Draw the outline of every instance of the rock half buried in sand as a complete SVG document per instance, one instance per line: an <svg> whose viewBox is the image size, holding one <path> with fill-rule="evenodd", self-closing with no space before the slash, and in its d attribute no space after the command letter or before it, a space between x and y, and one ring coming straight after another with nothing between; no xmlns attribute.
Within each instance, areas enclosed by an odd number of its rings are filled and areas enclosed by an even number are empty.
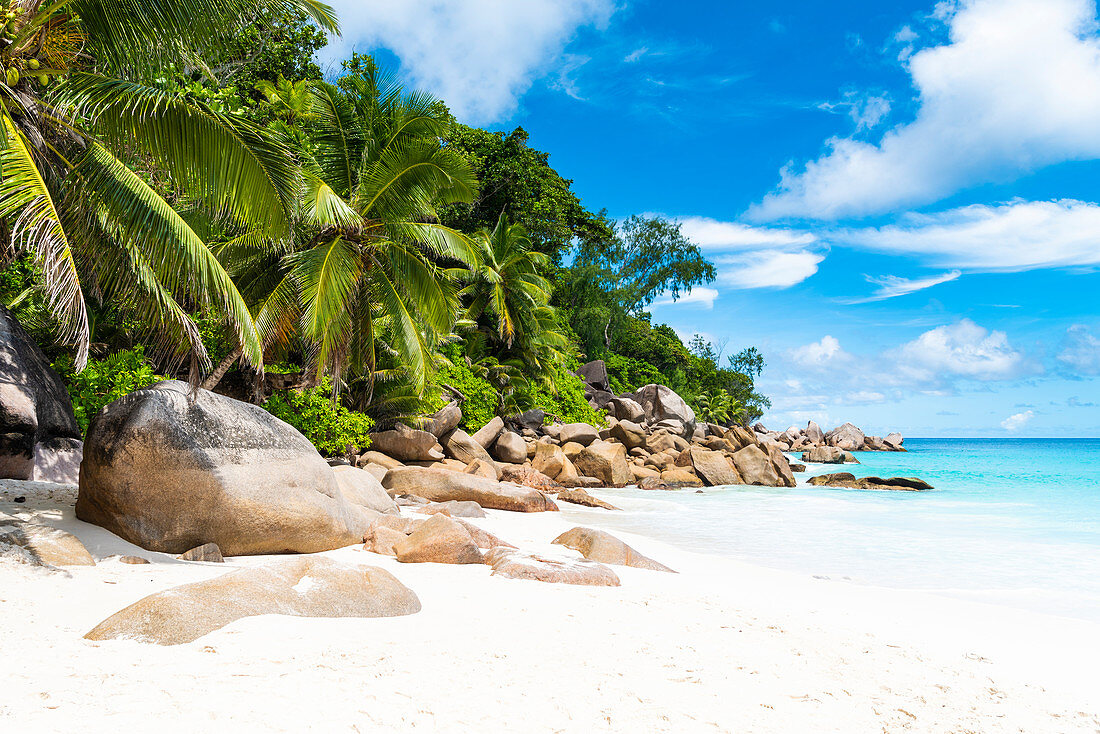
<svg viewBox="0 0 1100 734"><path fill-rule="evenodd" d="M657 571L674 572L673 570L643 555L625 543L606 532L588 528L576 527L557 537L552 543L571 548L581 553L586 559L606 564L619 565Z"/></svg>
<svg viewBox="0 0 1100 734"><path fill-rule="evenodd" d="M180 560L201 562L224 563L224 559L220 549L215 543L207 543L189 550L176 557Z"/></svg>
<svg viewBox="0 0 1100 734"><path fill-rule="evenodd" d="M332 470L304 435L261 408L200 389L195 392L185 383L170 380L130 394L106 406L93 420L85 443L76 512L79 519L96 524L148 550L178 554L203 543L215 542L227 556L288 552L312 553L359 543L373 513L346 502Z"/></svg>
<svg viewBox="0 0 1100 734"><path fill-rule="evenodd" d="M607 586L619 586L620 582L616 574L608 567L602 564L589 561L557 559L543 556L529 552L501 547L490 550L485 556L485 561L493 568L492 575L512 579L534 580L551 583L564 583L578 585Z"/></svg>
<svg viewBox="0 0 1100 734"><path fill-rule="evenodd" d="M618 510L620 509L598 498L591 495L583 489L562 489L556 496L557 500L585 506L610 510Z"/></svg>
<svg viewBox="0 0 1100 734"><path fill-rule="evenodd" d="M427 515L442 514L450 517L483 518L487 516L483 509L476 502L451 500L446 502L437 502L422 506L416 512Z"/></svg>
<svg viewBox="0 0 1100 734"><path fill-rule="evenodd" d="M411 535L393 544L393 550L399 562L406 563L417 563L428 562L454 564L474 564L483 562L483 556L472 536L465 526L453 519L444 515L434 515L427 520L419 524Z"/></svg>
<svg viewBox="0 0 1100 734"><path fill-rule="evenodd" d="M412 494L437 502L453 500L476 502L484 508L524 512L557 511L557 505L540 491L525 487L519 487L468 474L416 467L403 467L389 472L383 481L383 486L392 494Z"/></svg>
<svg viewBox="0 0 1100 734"><path fill-rule="evenodd" d="M20 547L37 563L52 566L96 566L94 559L80 540L70 533L49 526L15 520L0 519L0 545L8 545Z"/></svg>
<svg viewBox="0 0 1100 734"><path fill-rule="evenodd" d="M344 564L322 556L282 558L259 567L239 569L216 578L172 588L146 597L111 616L84 636L90 640L128 639L164 645L173 645L191 642L236 620L251 616L271 614L305 617L388 617L412 614L420 611L421 605L416 595L386 571L375 567Z"/></svg>

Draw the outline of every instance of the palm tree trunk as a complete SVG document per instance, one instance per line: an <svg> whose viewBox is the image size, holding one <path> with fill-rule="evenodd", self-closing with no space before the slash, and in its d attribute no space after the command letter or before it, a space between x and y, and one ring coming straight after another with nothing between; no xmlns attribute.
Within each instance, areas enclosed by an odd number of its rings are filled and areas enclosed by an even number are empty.
<svg viewBox="0 0 1100 734"><path fill-rule="evenodd" d="M242 347L238 346L224 357L214 370L210 373L200 386L203 389L212 390L218 385L225 374L241 356L243 352Z"/></svg>

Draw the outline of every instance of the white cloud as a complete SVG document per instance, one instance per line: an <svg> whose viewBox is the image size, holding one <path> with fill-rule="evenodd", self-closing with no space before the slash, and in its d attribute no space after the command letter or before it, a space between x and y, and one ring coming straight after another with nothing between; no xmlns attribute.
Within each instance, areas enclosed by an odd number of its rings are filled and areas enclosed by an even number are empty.
<svg viewBox="0 0 1100 734"><path fill-rule="evenodd" d="M810 233L793 229L756 227L736 222L721 221L706 217L690 216L679 219L682 234L703 249L723 250L738 249L751 249L785 247L800 247L811 244L816 241L816 237Z"/></svg>
<svg viewBox="0 0 1100 734"><path fill-rule="evenodd" d="M1057 357L1058 361L1075 371L1082 374L1100 374L1100 341L1087 326L1080 324L1075 324L1068 329Z"/></svg>
<svg viewBox="0 0 1100 734"><path fill-rule="evenodd" d="M645 45L634 50L624 57L623 61L626 63L633 63L638 61L650 51Z"/></svg>
<svg viewBox="0 0 1100 734"><path fill-rule="evenodd" d="M1034 414L1030 409L1025 412L1014 414L1002 421L1000 425L1005 429L1011 432L1017 431L1021 429L1033 418Z"/></svg>
<svg viewBox="0 0 1100 734"><path fill-rule="evenodd" d="M1100 41L1097 37L1096 8L1093 0L970 0L936 12L950 27L950 43L917 51L905 62L921 105L914 120L889 130L877 145L847 137L827 140L828 152L798 173L789 166L783 171L780 187L751 210L752 217L768 220L789 217L829 219L893 211L905 206L932 203L968 186L991 181L1007 181L1052 163L1100 157Z"/></svg>
<svg viewBox="0 0 1100 734"><path fill-rule="evenodd" d="M818 105L820 109L831 112L837 112L846 113L855 124L856 133L866 131L878 126L889 114L891 110L891 103L889 97L885 95L878 95L862 96L852 92L847 92L843 100L839 102L829 102Z"/></svg>
<svg viewBox="0 0 1100 734"><path fill-rule="evenodd" d="M845 400L850 403L864 404L875 403L880 403L886 400L886 396L883 393L875 391L862 390L856 392L845 394Z"/></svg>
<svg viewBox="0 0 1100 734"><path fill-rule="evenodd" d="M848 361L851 356L843 350L838 339L830 335L825 335L820 341L811 343L795 349L791 351L790 356L795 363L805 368L820 369Z"/></svg>
<svg viewBox="0 0 1100 734"><path fill-rule="evenodd" d="M912 381L933 385L953 379L1005 380L1023 376L1033 370L1024 354L1011 347L1004 331L990 331L968 319L962 319L954 324L942 326L923 333L916 339L903 345L893 352L898 372Z"/></svg>
<svg viewBox="0 0 1100 734"><path fill-rule="evenodd" d="M909 294L947 282L955 280L960 277L961 271L955 270L943 274L916 279L909 279L898 276L888 275L879 277L865 276L868 282L879 286L877 290L869 297L845 300L844 303L853 304L873 302Z"/></svg>
<svg viewBox="0 0 1100 734"><path fill-rule="evenodd" d="M837 231L833 241L885 252L925 255L936 265L986 271L1017 271L1041 268L1100 265L1100 205L1074 200L1044 201L1017 201L997 205L973 205L930 215L908 214L897 225Z"/></svg>
<svg viewBox="0 0 1100 734"><path fill-rule="evenodd" d="M518 99L536 79L560 62L563 50L580 26L604 26L616 8L612 0L454 0L444 3L433 0L329 0L339 13L345 35L324 51L326 60L337 61L348 56L352 50L367 51L379 47L391 50L401 60L401 70L411 84L440 96L460 119L477 124L501 119L514 111ZM566 93L579 94L575 88Z"/></svg>
<svg viewBox="0 0 1100 734"><path fill-rule="evenodd" d="M673 299L671 296L655 301L652 306L665 306L675 304L701 304L707 309L712 309L715 301L719 296L719 291L712 288L697 286L689 292L685 294L681 294L679 298Z"/></svg>
<svg viewBox="0 0 1100 734"><path fill-rule="evenodd" d="M773 251L761 251L715 258L715 263L718 268L718 281L722 284L735 288L746 289L771 287L785 288L798 284L816 273L820 262L824 259L824 255L806 251L791 252Z"/></svg>

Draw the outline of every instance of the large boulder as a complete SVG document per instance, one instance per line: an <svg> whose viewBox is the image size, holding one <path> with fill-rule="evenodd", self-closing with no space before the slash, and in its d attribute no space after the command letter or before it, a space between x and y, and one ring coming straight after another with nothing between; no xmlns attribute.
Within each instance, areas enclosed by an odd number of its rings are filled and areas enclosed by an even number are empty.
<svg viewBox="0 0 1100 734"><path fill-rule="evenodd" d="M461 429L455 429L440 439L445 453L449 456L466 465L476 460L480 460L484 462L492 462L492 458L487 450L478 442Z"/></svg>
<svg viewBox="0 0 1100 734"><path fill-rule="evenodd" d="M502 466L501 475L501 481L513 483L520 486L535 489L545 493L557 492L563 485L529 465L515 465L511 464Z"/></svg>
<svg viewBox="0 0 1100 734"><path fill-rule="evenodd" d="M512 579L521 579L555 583L602 586L619 586L620 582L617 576L609 567L592 561L559 559L510 548L499 547L490 550L485 556L485 560L492 568L492 575Z"/></svg>
<svg viewBox="0 0 1100 734"><path fill-rule="evenodd" d="M779 478L778 486L795 487L797 483L794 477L790 463L781 449L773 445L769 445L761 447L767 454Z"/></svg>
<svg viewBox="0 0 1100 734"><path fill-rule="evenodd" d="M676 420L685 425L687 436L694 432L695 416L694 412L680 396L665 385L650 384L641 388L634 393L628 396L644 408L647 422L652 425L665 420Z"/></svg>
<svg viewBox="0 0 1100 734"><path fill-rule="evenodd" d="M457 428L462 418L462 411L460 405L456 402L450 402L431 416L424 426L424 430L431 433L438 438Z"/></svg>
<svg viewBox="0 0 1100 734"><path fill-rule="evenodd" d="M603 486L616 487L625 486L633 481L633 474L629 468L626 447L620 444L603 441L597 441L588 446L573 459L573 464L580 475L598 479Z"/></svg>
<svg viewBox="0 0 1100 734"><path fill-rule="evenodd" d="M688 451L693 466L697 474L708 486L720 486L742 484L741 477L722 453L697 447L691 447Z"/></svg>
<svg viewBox="0 0 1100 734"><path fill-rule="evenodd" d="M523 463L527 457L527 448L526 443L520 435L512 431L503 431L496 440L491 453L495 459L506 463L517 464Z"/></svg>
<svg viewBox="0 0 1100 734"><path fill-rule="evenodd" d="M569 460L560 446L540 441L536 445L536 452L532 462L532 468L555 480L562 471Z"/></svg>
<svg viewBox="0 0 1100 734"><path fill-rule="evenodd" d="M415 563L428 562L454 564L475 564L483 562L483 556L472 536L463 525L452 518L442 514L436 514L417 526L413 533L395 543L393 549L398 561L404 563Z"/></svg>
<svg viewBox="0 0 1100 734"><path fill-rule="evenodd" d="M241 618L271 614L304 617L390 617L418 613L422 607L416 594L383 569L361 565L348 565L323 556L303 556L274 560L261 566L238 569L218 577L165 590L143 598L106 619L85 635L88 640L108 640L121 639L165 645L186 644Z"/></svg>
<svg viewBox="0 0 1100 734"><path fill-rule="evenodd" d="M689 446L688 442L680 436L666 431L656 431L647 437L645 449L652 454L671 451L680 452Z"/></svg>
<svg viewBox="0 0 1100 734"><path fill-rule="evenodd" d="M628 420L637 423L644 421L646 416L644 408L637 402L631 398L625 395L613 399L611 402L614 416L619 420Z"/></svg>
<svg viewBox="0 0 1100 734"><path fill-rule="evenodd" d="M612 535L604 531L581 527L575 527L554 539L551 543L571 548L581 553L586 559L606 564L626 566L656 571L673 572L671 569L645 556Z"/></svg>
<svg viewBox="0 0 1100 734"><path fill-rule="evenodd" d="M610 384L608 374L604 360L596 360L580 366L576 372L577 376L586 384L600 391L606 392L610 390Z"/></svg>
<svg viewBox="0 0 1100 734"><path fill-rule="evenodd" d="M470 474L415 467L392 469L383 480L383 486L393 495L409 494L422 497L430 501L441 502L452 500L473 501L485 508L524 512L554 511L558 509L554 502L538 490L506 484Z"/></svg>
<svg viewBox="0 0 1100 734"><path fill-rule="evenodd" d="M836 464L840 464L845 463L845 453L842 449L831 446L816 446L802 453L801 460L805 462L815 463Z"/></svg>
<svg viewBox="0 0 1100 734"><path fill-rule="evenodd" d="M748 446L739 450L732 455L732 461L745 484L763 486L782 486L780 478L768 454L758 446Z"/></svg>
<svg viewBox="0 0 1100 734"><path fill-rule="evenodd" d="M848 422L830 431L826 436L826 440L829 446L833 446L848 451L859 451L864 449L865 441L865 436L861 429Z"/></svg>
<svg viewBox="0 0 1100 734"><path fill-rule="evenodd" d="M310 553L338 548L359 542L373 514L347 502L332 470L305 436L261 408L174 381L167 381L130 394L106 406L91 423L85 447L76 510L77 518L103 527L145 549L177 554L208 542L216 543L227 556L289 552Z"/></svg>
<svg viewBox="0 0 1100 734"><path fill-rule="evenodd" d="M904 440L902 435L896 432L892 432L886 436L883 440L887 447L896 450L902 449Z"/></svg>
<svg viewBox="0 0 1100 734"><path fill-rule="evenodd" d="M644 430L640 425L628 420L620 420L610 427L610 433L611 437L617 440L627 447L627 450L646 446L647 437Z"/></svg>
<svg viewBox="0 0 1100 734"><path fill-rule="evenodd" d="M521 430L524 429L536 432L540 431L546 421L547 413L538 407L521 413L509 416L504 422Z"/></svg>
<svg viewBox="0 0 1100 734"><path fill-rule="evenodd" d="M348 502L382 514L400 514L399 508L383 487L380 480L373 474L365 470L347 466L338 466L333 468L338 486Z"/></svg>
<svg viewBox="0 0 1100 734"><path fill-rule="evenodd" d="M807 424L804 434L807 440L814 444L823 444L825 439L821 428L817 423L811 420Z"/></svg>
<svg viewBox="0 0 1100 734"><path fill-rule="evenodd" d="M597 429L592 425L585 423L570 423L561 426L557 437L561 444L573 442L586 446L597 440L599 436Z"/></svg>
<svg viewBox="0 0 1100 734"><path fill-rule="evenodd" d="M39 445L56 438L79 439L80 434L67 390L46 356L7 309L0 307L0 478L51 481L64 481L67 477L50 472L53 448L38 449ZM36 457L39 461L36 473Z"/></svg>
<svg viewBox="0 0 1100 734"><path fill-rule="evenodd" d="M416 461L437 461L445 458L439 447L436 436L427 431L417 430L398 422L393 429L371 434L371 449L403 462Z"/></svg>
<svg viewBox="0 0 1100 734"><path fill-rule="evenodd" d="M608 408L615 397L613 393L606 391L597 389L591 386L586 386L585 397L591 407L597 410L603 410Z"/></svg>
<svg viewBox="0 0 1100 734"><path fill-rule="evenodd" d="M491 420L475 432L472 436L474 440L487 450L492 446L504 429L504 420L498 416L494 416Z"/></svg>

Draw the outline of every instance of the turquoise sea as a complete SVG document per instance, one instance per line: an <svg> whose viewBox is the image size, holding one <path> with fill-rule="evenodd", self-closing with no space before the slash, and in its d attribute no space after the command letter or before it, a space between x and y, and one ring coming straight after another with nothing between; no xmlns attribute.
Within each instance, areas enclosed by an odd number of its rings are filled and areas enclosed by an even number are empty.
<svg viewBox="0 0 1100 734"><path fill-rule="evenodd" d="M688 550L728 556L761 565L878 586L925 590L946 595L1100 622L1100 439L906 439L907 453L858 452L861 465L831 466L813 465L797 479L834 471L850 471L856 475L919 476L936 487L926 492L883 492L801 486L791 489L748 487L707 488L704 493L609 490L628 512L601 518L601 523L663 540Z"/></svg>

